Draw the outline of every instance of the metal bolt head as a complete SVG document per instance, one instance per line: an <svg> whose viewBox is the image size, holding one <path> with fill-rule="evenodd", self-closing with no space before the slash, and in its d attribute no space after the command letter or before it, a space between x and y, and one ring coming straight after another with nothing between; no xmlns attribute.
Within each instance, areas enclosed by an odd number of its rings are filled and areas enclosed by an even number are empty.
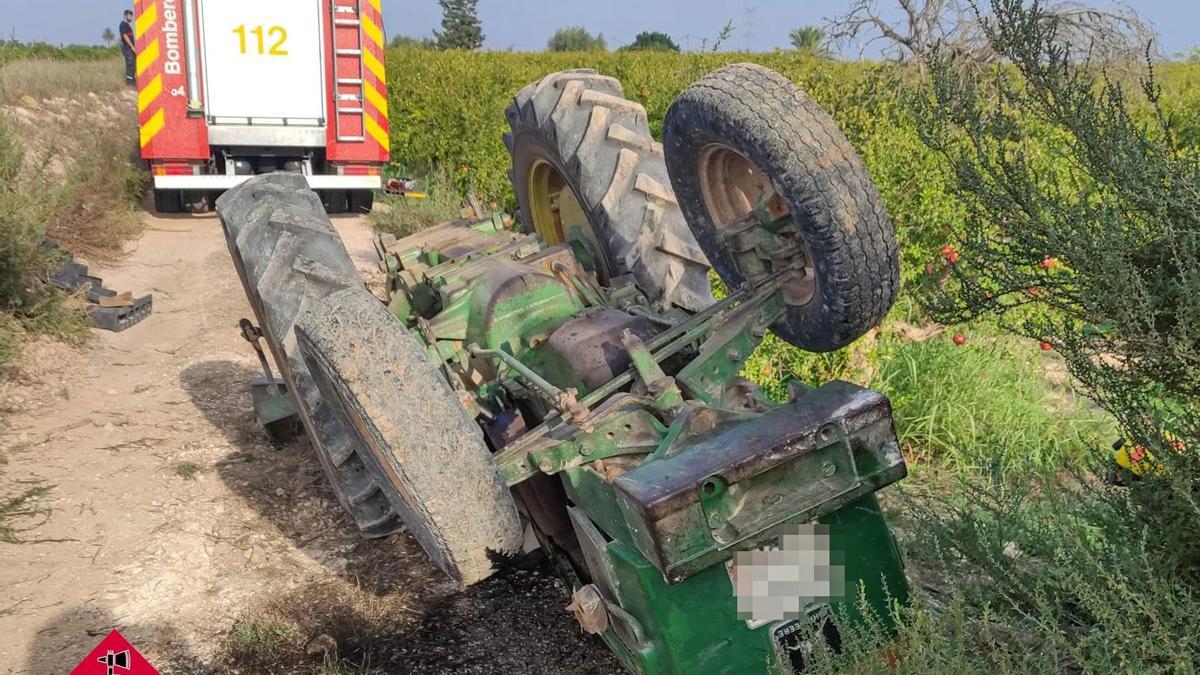
<svg viewBox="0 0 1200 675"><path fill-rule="evenodd" d="M826 461L822 463L821 468L822 475L827 478L834 476L837 472L837 468L836 464L831 461Z"/></svg>

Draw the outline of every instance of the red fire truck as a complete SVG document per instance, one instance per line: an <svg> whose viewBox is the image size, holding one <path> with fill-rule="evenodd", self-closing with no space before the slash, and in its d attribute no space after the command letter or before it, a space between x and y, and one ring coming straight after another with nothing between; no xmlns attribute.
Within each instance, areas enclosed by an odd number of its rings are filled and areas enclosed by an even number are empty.
<svg viewBox="0 0 1200 675"><path fill-rule="evenodd" d="M151 167L156 207L161 213L205 208L217 194L256 174L283 171L303 173L331 212L370 210L389 152L383 25L380 0L136 0L137 83L141 154Z"/></svg>

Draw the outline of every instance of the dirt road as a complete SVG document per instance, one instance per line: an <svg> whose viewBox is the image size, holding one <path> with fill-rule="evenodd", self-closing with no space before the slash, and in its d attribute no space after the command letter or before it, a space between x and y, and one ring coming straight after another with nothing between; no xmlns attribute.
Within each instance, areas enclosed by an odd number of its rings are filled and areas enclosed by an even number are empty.
<svg viewBox="0 0 1200 675"><path fill-rule="evenodd" d="M35 346L14 380L0 387L0 471L7 487L45 491L22 524L21 543L0 543L0 673L61 673L69 669L115 627L163 672L613 672L617 667L598 642L584 637L563 609L568 601L564 587L542 570L516 571L460 594L427 561L407 534L379 542L363 542L341 515L306 445L273 449L256 428L245 383L257 373L256 359L236 331L237 319L251 316L214 217L147 218L148 230L127 259L112 269L94 269L112 289L155 294L154 317L122 335L101 333L83 350L48 344ZM335 222L363 271L374 270L369 228L352 217Z"/></svg>

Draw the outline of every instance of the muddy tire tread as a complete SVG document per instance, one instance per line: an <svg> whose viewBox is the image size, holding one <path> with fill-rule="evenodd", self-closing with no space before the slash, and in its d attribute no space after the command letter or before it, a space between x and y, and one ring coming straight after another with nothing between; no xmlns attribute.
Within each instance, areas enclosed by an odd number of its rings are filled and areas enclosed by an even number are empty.
<svg viewBox="0 0 1200 675"><path fill-rule="evenodd" d="M895 303L900 284L897 240L880 195L862 161L833 119L790 80L768 69L752 64L736 64L706 75L682 93L669 112L663 130L673 185L701 246L726 284L738 285L743 280L732 259L720 247L694 169L697 128L710 129L737 148L758 147L760 156L751 158L770 176L795 213L805 215L801 231L812 253L818 276L818 296L806 312L794 311L775 331L795 346L824 353L845 347L879 324Z"/></svg>
<svg viewBox="0 0 1200 675"><path fill-rule="evenodd" d="M513 499L498 470L478 425L470 418L438 366L429 360L423 345L364 288L350 288L317 301L302 315L296 330L300 350L330 408L370 439L362 456L376 475L390 477L365 486L362 493L351 495L351 500L372 498L386 492L412 534L439 567L456 580L469 585L493 575L501 562L520 551L523 529Z"/></svg>
<svg viewBox="0 0 1200 675"><path fill-rule="evenodd" d="M322 202L299 175L278 174L254 178L218 199L217 208L231 254L265 339L300 411L310 442L337 498L365 537L385 537L401 529L402 522L381 491L353 503L349 495L362 495L375 478L361 457L352 433L332 418L296 346L294 327L302 312L312 303L345 288L363 287L359 275L341 240L329 221Z"/></svg>
<svg viewBox="0 0 1200 675"><path fill-rule="evenodd" d="M614 276L632 273L652 301L663 299L673 305L696 311L714 302L707 276L708 263L687 227L670 186L661 145L651 135L646 112L640 104L625 98L621 82L588 69L554 73L520 90L506 113L511 129L504 139L514 161L509 174L520 203L522 220L532 229L526 180L531 152L551 162L573 186L590 220Z"/></svg>

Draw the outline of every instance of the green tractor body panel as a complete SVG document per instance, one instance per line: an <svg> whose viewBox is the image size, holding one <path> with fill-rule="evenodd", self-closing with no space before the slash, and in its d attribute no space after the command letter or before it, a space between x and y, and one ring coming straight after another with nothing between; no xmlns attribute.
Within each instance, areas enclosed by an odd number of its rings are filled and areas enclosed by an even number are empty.
<svg viewBox="0 0 1200 675"><path fill-rule="evenodd" d="M608 542L599 552L613 584L611 601L624 613L601 635L631 673L781 673L802 668L814 635L820 635L830 649L838 648L840 637L835 627L823 624L831 617L860 623L870 620L861 614L864 603L883 624L890 624L894 603L907 601L907 589L902 562L875 496L863 496L820 520L829 527L835 563L842 565L848 582L846 595L809 609L810 619L755 624L739 618L729 569L723 564L711 566L680 584L666 584L659 570L633 549L618 541Z"/></svg>

